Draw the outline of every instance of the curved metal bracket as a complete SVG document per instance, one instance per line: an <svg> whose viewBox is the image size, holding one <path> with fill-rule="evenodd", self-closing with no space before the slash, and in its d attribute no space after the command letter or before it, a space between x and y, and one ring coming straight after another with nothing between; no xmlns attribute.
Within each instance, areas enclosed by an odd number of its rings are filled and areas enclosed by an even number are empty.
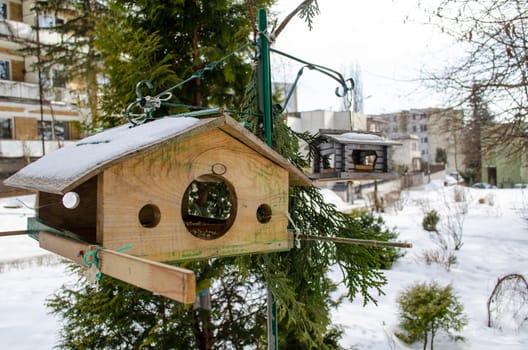
<svg viewBox="0 0 528 350"><path fill-rule="evenodd" d="M305 68L317 71L325 75L338 82L341 85L335 88L335 93L337 97L344 97L354 89L355 85L353 78L345 79L342 74L334 70L327 67L311 63L288 54L278 50L272 48L269 50L285 57L304 64L304 66L298 71L297 76L290 91L287 96L286 100L281 110L282 113L286 107ZM350 106L351 102L347 100L347 105Z"/></svg>
<svg viewBox="0 0 528 350"><path fill-rule="evenodd" d="M153 84L148 80L142 80L137 83L135 88L136 96L136 100L128 105L125 114L128 121L135 126L154 119L154 111L160 107L165 102L172 98L172 91L194 79L200 78L205 73L214 70L216 66L238 53L243 51L253 43L248 42L232 52L216 61L214 61L206 65L202 68L194 72L191 76L169 88L154 96L143 96L141 87L146 86L149 90L153 88Z"/></svg>
<svg viewBox="0 0 528 350"><path fill-rule="evenodd" d="M170 100L173 95L169 92L165 91L153 97L148 95L144 97L141 91L142 86L146 86L149 90L153 88L153 84L148 80L142 80L137 83L135 88L136 96L136 100L129 105L126 110L126 114L127 120L135 126L143 123L153 118L153 112L160 107L162 102ZM139 109L138 113L132 112L136 109Z"/></svg>

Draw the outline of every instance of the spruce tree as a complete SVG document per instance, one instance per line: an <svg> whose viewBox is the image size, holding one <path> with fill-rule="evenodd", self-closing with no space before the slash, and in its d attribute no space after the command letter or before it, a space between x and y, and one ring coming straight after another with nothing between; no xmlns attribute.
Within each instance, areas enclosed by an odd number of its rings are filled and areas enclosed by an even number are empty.
<svg viewBox="0 0 528 350"><path fill-rule="evenodd" d="M172 106L160 109L158 116L189 110L184 106L205 107L223 107L232 108L239 105L252 67L247 57L249 51L234 53L241 47L247 44L252 28L251 18L248 14L248 6L256 8L268 6L272 1L266 0L252 1L249 5L244 2L230 0L212 1L174 0L161 2L149 0L130 1L124 0L108 1L108 11L104 20L100 21L96 45L103 55L108 83L105 89L102 105L108 126L123 123L123 112L127 104L135 99L135 85L142 80L148 80L153 83L153 88L142 92L153 94L160 92L190 77L200 70L205 70L202 75L198 74L195 78L173 91ZM233 52L233 56L227 61L221 62L213 69L209 69L208 65Z"/></svg>
<svg viewBox="0 0 528 350"><path fill-rule="evenodd" d="M38 27L39 31L56 33L59 41L50 43L37 42L29 44L25 51L39 58L37 65L44 75L51 76L54 69L60 72L62 79L66 82L74 82L77 89L86 94L91 116L91 124L86 126L89 130L99 125L99 94L98 77L102 70L100 53L95 47L96 36L95 29L106 8L103 2L95 0L49 0L47 1L36 1L32 10L39 16L48 15L56 18L60 17L62 21L53 23L44 29ZM79 100L80 105L84 103Z"/></svg>

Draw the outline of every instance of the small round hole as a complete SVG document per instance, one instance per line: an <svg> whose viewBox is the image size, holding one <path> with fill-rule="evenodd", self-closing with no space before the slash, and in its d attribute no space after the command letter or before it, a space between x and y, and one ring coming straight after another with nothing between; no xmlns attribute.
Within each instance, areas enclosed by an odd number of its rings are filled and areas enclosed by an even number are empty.
<svg viewBox="0 0 528 350"><path fill-rule="evenodd" d="M266 204L262 204L257 208L256 217L257 215L257 220L261 223L268 223L271 219L272 215L272 211L270 206Z"/></svg>
<svg viewBox="0 0 528 350"><path fill-rule="evenodd" d="M142 226L149 228L153 228L159 224L161 218L161 214L159 209L157 206L150 204L146 204L148 205L143 206L139 212L138 218Z"/></svg>

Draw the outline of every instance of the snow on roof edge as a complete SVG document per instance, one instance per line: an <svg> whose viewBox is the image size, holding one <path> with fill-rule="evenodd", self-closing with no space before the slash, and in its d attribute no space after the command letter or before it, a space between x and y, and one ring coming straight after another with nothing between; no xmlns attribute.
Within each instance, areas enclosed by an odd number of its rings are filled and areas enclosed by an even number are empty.
<svg viewBox="0 0 528 350"><path fill-rule="evenodd" d="M25 167L4 181L5 185L54 193L62 193L87 176L92 176L107 165L112 164L116 160L141 151L163 142L180 134L192 127L210 120L185 117L174 118L167 117L134 127L127 124L110 129L83 139L76 143L50 153Z"/></svg>

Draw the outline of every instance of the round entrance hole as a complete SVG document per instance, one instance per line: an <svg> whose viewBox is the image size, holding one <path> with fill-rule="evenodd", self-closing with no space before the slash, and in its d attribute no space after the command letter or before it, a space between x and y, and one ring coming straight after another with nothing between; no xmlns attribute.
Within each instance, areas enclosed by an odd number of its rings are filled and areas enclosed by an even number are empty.
<svg viewBox="0 0 528 350"><path fill-rule="evenodd" d="M182 199L182 218L187 229L192 235L201 239L210 240L216 239L222 236L230 229L236 218L237 202L236 194L232 185L224 178L218 175L207 174L199 177L190 183L186 190Z"/></svg>
<svg viewBox="0 0 528 350"><path fill-rule="evenodd" d="M257 219L260 223L266 223L270 222L272 216L272 212L271 207L267 204L261 204L257 209L256 215Z"/></svg>
<svg viewBox="0 0 528 350"><path fill-rule="evenodd" d="M159 224L161 218L161 214L159 209L156 205L150 204L146 204L140 209L138 216L139 221L143 227L149 228L153 228Z"/></svg>

